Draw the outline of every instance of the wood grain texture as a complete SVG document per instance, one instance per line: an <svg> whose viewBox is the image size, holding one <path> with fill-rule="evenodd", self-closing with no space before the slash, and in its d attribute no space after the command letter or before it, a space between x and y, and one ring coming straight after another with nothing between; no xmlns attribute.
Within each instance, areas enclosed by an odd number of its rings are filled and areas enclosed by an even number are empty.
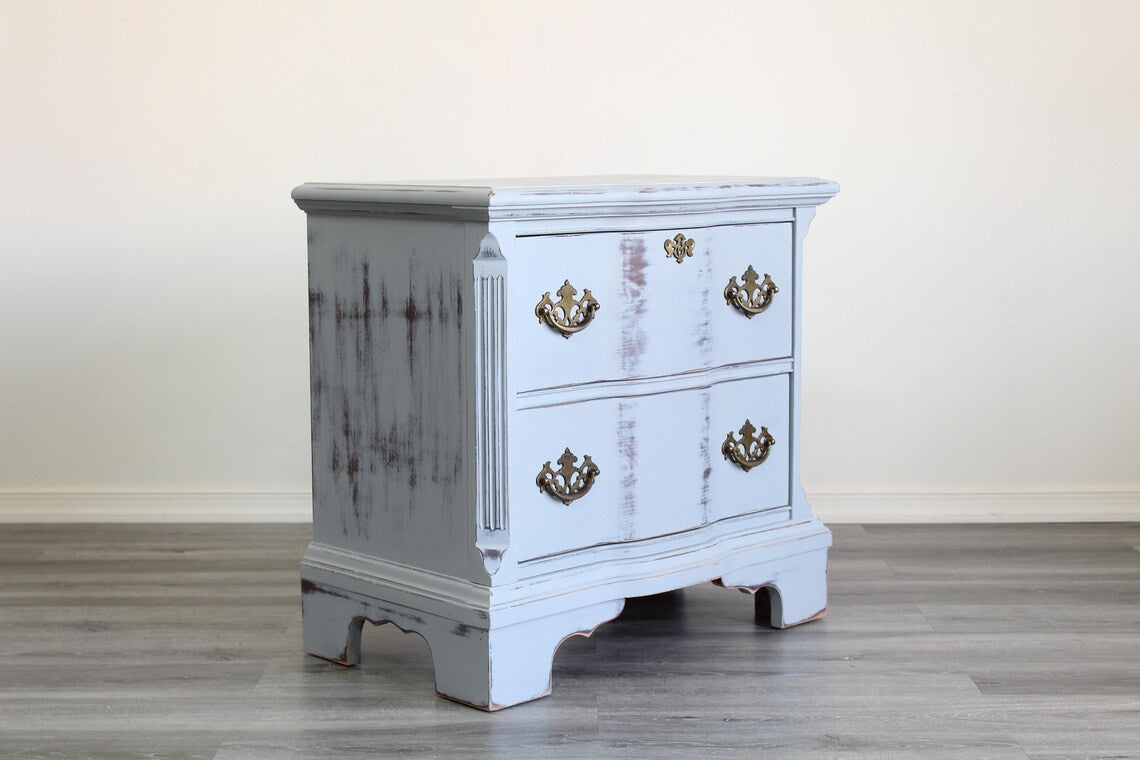
<svg viewBox="0 0 1140 760"><path fill-rule="evenodd" d="M557 650L552 697L489 716L437 698L432 691L432 655L423 640L387 626L364 626L362 665L350 671L301 654L295 565L309 537L309 526L4 525L0 545L0 756L7 758L169 758L230 760L473 756L612 757L722 757L955 759L964 758L1140 758L1140 637L1134 611L1140 607L1140 530L1137 524L901 526L833 525L828 617L782 633L756 625L747 596L708 584L627 602L625 613L587 639L572 638Z"/></svg>

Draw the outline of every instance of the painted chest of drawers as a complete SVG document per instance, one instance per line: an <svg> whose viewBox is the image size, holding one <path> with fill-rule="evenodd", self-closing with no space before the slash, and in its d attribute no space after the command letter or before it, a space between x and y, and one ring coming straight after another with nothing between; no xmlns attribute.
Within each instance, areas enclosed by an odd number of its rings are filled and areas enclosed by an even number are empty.
<svg viewBox="0 0 1140 760"><path fill-rule="evenodd" d="M611 177L430 185L304 184L292 196L308 217L314 536L301 564L304 646L309 653L347 665L358 662L362 624L388 622L427 639L435 665L439 694L490 711L549 694L553 653L566 637L588 633L619 614L626 599L708 581L751 591L774 627L786 627L822 616L826 607L827 529L812 515L799 483L801 249L814 210L838 191L836 184L818 179L678 178Z"/></svg>

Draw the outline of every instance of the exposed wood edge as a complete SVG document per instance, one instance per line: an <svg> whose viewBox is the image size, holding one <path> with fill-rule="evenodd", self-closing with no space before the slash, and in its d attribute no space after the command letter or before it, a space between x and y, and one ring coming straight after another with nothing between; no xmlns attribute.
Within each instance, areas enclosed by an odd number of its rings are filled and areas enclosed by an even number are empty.
<svg viewBox="0 0 1140 760"><path fill-rule="evenodd" d="M1035 522L1095 522L1140 521L1140 491L948 492L834 492L808 491L808 499L816 516L826 523L1012 523Z"/></svg>
<svg viewBox="0 0 1140 760"><path fill-rule="evenodd" d="M1140 490L1128 491L957 492L837 492L809 491L808 498L816 515L826 523L1098 522L1140 521ZM159 522L172 523L281 522L304 523L311 522L311 495L308 491L237 492L114 492L0 491L0 523Z"/></svg>

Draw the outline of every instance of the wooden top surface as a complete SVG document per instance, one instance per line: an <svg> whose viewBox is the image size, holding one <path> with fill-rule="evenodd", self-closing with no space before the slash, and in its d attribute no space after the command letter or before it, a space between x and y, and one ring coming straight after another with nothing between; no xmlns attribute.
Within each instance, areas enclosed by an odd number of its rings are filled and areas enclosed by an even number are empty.
<svg viewBox="0 0 1140 760"><path fill-rule="evenodd" d="M812 206L824 203L839 191L838 184L824 179L808 177L649 176L617 175L610 176L517 178L434 181L418 183L304 183L293 190L292 197L305 211L330 213L373 212L417 215L416 208L426 216L492 219L564 213L571 215L635 211L639 209L683 211L688 207L793 206Z"/></svg>

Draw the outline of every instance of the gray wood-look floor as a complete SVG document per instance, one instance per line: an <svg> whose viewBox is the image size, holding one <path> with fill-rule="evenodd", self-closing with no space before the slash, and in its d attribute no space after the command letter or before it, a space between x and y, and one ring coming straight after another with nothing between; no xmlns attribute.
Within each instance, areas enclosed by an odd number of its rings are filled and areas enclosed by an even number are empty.
<svg viewBox="0 0 1140 760"><path fill-rule="evenodd" d="M834 526L829 615L821 621L782 632L755 625L749 597L707 584L666 595L630 601L622 617L602 627L593 638L568 640L556 657L553 696L490 715L437 698L427 644L390 626L365 628L362 665L347 670L301 653L297 564L309 533L308 526L0 525L0 758L178 758L425 757L1040 758L1140 758L1140 524L1110 525Z"/></svg>

